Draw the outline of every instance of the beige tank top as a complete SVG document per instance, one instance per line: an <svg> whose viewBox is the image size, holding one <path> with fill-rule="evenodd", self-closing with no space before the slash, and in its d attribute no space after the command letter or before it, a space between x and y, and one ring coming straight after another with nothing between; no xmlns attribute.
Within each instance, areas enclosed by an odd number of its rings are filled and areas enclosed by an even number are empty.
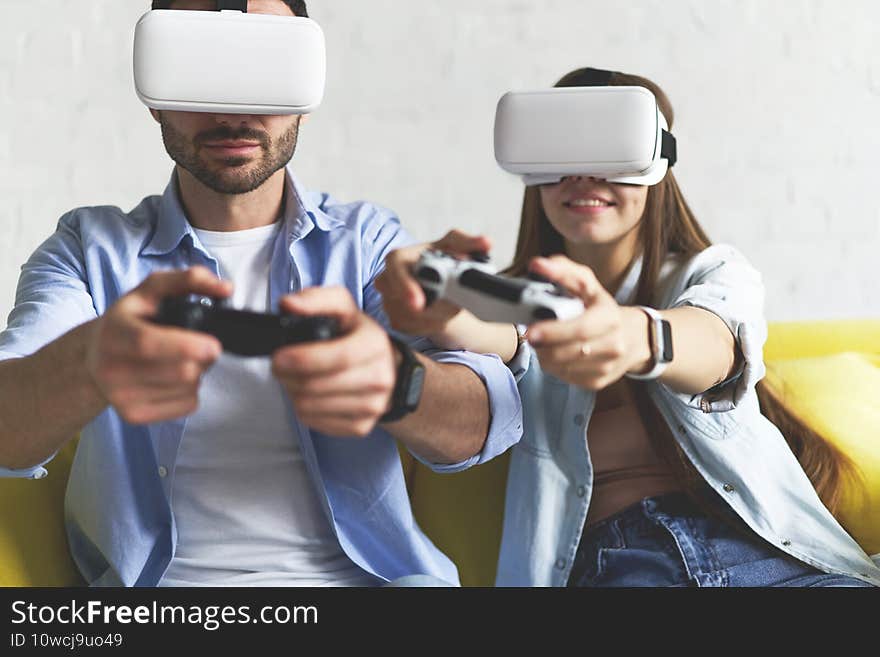
<svg viewBox="0 0 880 657"><path fill-rule="evenodd" d="M587 430L587 438L590 455L594 470L594 487L586 521L587 526L596 523L620 511L644 498L682 490L670 469L656 452L625 382L620 382L600 393Z"/></svg>

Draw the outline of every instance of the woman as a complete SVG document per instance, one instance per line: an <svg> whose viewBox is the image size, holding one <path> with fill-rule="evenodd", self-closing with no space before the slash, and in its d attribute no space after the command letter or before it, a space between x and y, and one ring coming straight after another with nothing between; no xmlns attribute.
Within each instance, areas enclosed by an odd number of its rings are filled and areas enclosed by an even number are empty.
<svg viewBox="0 0 880 657"><path fill-rule="evenodd" d="M524 407L524 435L512 452L497 581L498 585L646 586L880 586L880 570L832 516L842 479L854 473L851 462L793 418L759 382L764 373L761 350L766 336L761 277L731 246L712 246L685 201L671 171L651 188L573 176L558 183L526 188L515 260L507 273L520 276L530 272L556 282L582 298L587 309L577 320L536 322L522 337L509 325L487 324L443 301L425 307L423 293L408 273L424 246L400 250L389 257L379 285L391 323L398 330L425 335L444 346L498 354L517 374ZM654 369L648 318L657 313L670 324L675 357L658 378L647 381L632 379ZM459 254L490 249L488 239L455 232L431 246ZM663 90L645 78L615 73L608 84L647 87L655 96L671 130L673 111ZM584 68L564 76L556 86L590 86L594 71ZM786 430L785 438L767 416Z"/></svg>

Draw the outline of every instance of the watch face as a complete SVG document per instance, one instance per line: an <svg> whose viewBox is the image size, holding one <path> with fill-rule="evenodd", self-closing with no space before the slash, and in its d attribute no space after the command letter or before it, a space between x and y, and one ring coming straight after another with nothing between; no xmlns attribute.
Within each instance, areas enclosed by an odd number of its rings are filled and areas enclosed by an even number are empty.
<svg viewBox="0 0 880 657"><path fill-rule="evenodd" d="M661 320L662 334L662 356L661 354L662 361L667 363L673 361L673 348L670 322L666 320Z"/></svg>
<svg viewBox="0 0 880 657"><path fill-rule="evenodd" d="M406 388L405 399L406 407L413 410L419 405L419 401L422 397L422 387L425 382L425 367L420 363L411 371L409 379L409 384Z"/></svg>

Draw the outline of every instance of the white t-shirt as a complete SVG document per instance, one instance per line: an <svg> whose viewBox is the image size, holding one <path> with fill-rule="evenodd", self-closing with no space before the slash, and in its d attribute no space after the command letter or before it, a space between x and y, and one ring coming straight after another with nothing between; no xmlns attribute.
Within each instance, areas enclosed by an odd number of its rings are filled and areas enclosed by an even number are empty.
<svg viewBox="0 0 880 657"><path fill-rule="evenodd" d="M290 424L283 387L272 376L270 358L246 358L224 353L203 378L200 389L198 410L188 419L173 473L171 502L178 533L175 555L158 586L318 586L323 585L356 586L376 585L377 579L354 564L342 550L309 475L300 450L299 438ZM275 225L234 232L195 231L208 252L218 261L222 278L234 282L230 306L262 312L269 310L269 273L273 247L280 227Z"/></svg>

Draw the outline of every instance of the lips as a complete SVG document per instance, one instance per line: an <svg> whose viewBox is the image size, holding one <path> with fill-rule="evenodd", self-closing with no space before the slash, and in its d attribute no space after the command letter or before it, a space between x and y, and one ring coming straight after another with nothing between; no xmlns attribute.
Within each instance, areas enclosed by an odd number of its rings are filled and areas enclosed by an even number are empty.
<svg viewBox="0 0 880 657"><path fill-rule="evenodd" d="M221 157L240 157L250 155L262 148L260 142L244 140L224 140L220 141L204 142L203 147L213 153Z"/></svg>

